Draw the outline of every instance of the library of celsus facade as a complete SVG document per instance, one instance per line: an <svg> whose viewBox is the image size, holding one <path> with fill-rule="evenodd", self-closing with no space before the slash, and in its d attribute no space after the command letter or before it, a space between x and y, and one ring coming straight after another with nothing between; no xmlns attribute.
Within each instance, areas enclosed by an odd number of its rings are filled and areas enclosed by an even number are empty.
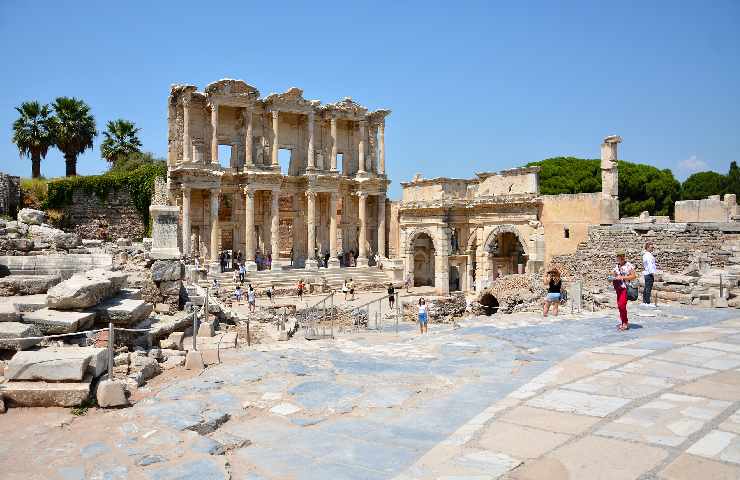
<svg viewBox="0 0 740 480"><path fill-rule="evenodd" d="M384 127L388 110L369 111L348 97L331 105L304 98L301 90L296 88L262 98L258 90L242 81L226 79L211 83L202 91L191 85L173 85L169 95L168 162L170 195L181 208L182 225L181 246L183 254L214 262L222 251L242 252L249 271L257 268L256 259L270 257L273 270L290 265L296 268L316 269L318 258L329 256L328 267L340 267L351 251L357 266L366 266L376 254L383 259L387 254L386 190L390 182L385 175Z"/></svg>

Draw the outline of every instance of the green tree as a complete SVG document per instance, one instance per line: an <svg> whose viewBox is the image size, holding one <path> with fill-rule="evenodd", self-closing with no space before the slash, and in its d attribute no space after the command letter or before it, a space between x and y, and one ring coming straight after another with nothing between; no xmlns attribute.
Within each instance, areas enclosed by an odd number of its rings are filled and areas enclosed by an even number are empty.
<svg viewBox="0 0 740 480"><path fill-rule="evenodd" d="M76 176L77 157L86 150L93 147L93 140L97 133L95 120L90 111L89 106L82 101L73 97L58 97L53 104L53 108L57 116L54 129L55 145L64 154L66 166L66 176Z"/></svg>
<svg viewBox="0 0 740 480"><path fill-rule="evenodd" d="M109 162L113 164L128 157L133 154L140 153L141 142L137 135L139 130L134 123L123 119L118 119L113 121L108 121L106 131L102 132L105 138L101 145L101 156Z"/></svg>
<svg viewBox="0 0 740 480"><path fill-rule="evenodd" d="M684 181L682 189L682 197L684 200L703 199L711 195L720 195L726 192L728 185L728 177L719 173L711 171L694 173Z"/></svg>
<svg viewBox="0 0 740 480"><path fill-rule="evenodd" d="M531 162L527 166L540 166L540 193L547 195L552 195L568 193L593 193L601 190L600 160L583 159L572 157L556 157L537 162Z"/></svg>
<svg viewBox="0 0 740 480"><path fill-rule="evenodd" d="M114 173L121 173L130 172L136 170L143 165L156 165L166 169L166 162L164 159L155 157L151 152L135 152L117 161L111 165L109 172Z"/></svg>
<svg viewBox="0 0 740 480"><path fill-rule="evenodd" d="M735 161L731 162L729 171L727 177L725 189L724 193L729 193L737 195L740 195L740 169Z"/></svg>
<svg viewBox="0 0 740 480"><path fill-rule="evenodd" d="M40 167L41 161L47 154L50 147L54 145L54 118L48 105L43 105L36 101L28 101L15 108L20 115L18 119L14 121L12 127L13 131L12 142L16 144L21 156L30 157L32 164L32 178L37 179L41 177L41 171Z"/></svg>

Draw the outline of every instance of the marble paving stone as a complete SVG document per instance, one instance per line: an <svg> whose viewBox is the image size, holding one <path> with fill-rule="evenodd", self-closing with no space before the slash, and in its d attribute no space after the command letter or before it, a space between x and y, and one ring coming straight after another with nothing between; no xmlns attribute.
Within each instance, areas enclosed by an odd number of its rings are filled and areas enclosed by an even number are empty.
<svg viewBox="0 0 740 480"><path fill-rule="evenodd" d="M723 431L735 433L740 435L740 410L738 410L729 417L723 422L719 425L719 429Z"/></svg>
<svg viewBox="0 0 740 480"><path fill-rule="evenodd" d="M476 469L487 475L493 480L508 472L520 465L521 461L504 454L483 450L475 450L464 454L464 455L455 459L454 463L463 467Z"/></svg>
<svg viewBox="0 0 740 480"><path fill-rule="evenodd" d="M663 449L628 442L591 436L587 437L561 447L542 458L525 464L511 473L508 479L515 480L623 480L637 479L643 472L648 471L658 465L668 456Z"/></svg>
<svg viewBox="0 0 740 480"><path fill-rule="evenodd" d="M537 458L559 446L572 438L568 435L550 432L533 428L496 421L488 425L478 441L478 445L485 450L503 453L515 458L528 459Z"/></svg>
<svg viewBox="0 0 740 480"><path fill-rule="evenodd" d="M657 399L630 411L599 429L596 433L600 435L660 445L676 447L685 442L690 435L702 429L706 424L724 411L730 404L729 402L698 397L667 393L662 395Z"/></svg>
<svg viewBox="0 0 740 480"><path fill-rule="evenodd" d="M735 368L740 366L740 355L725 352L718 350L693 346L686 346L652 357L653 358L670 362L676 362L694 366L719 370L725 370Z"/></svg>
<svg viewBox="0 0 740 480"><path fill-rule="evenodd" d="M541 430L576 435L580 434L587 430L599 421L598 418L582 415L577 415L570 413L559 412L526 406L520 406L508 412L501 417L499 420L524 426L534 427Z"/></svg>
<svg viewBox="0 0 740 480"><path fill-rule="evenodd" d="M594 353L600 353L618 355L626 356L631 357L642 357L650 354L654 352L654 350L648 349L644 349L633 347L621 345L607 345L609 346L597 347L589 350Z"/></svg>
<svg viewBox="0 0 740 480"><path fill-rule="evenodd" d="M687 449L687 453L712 459L730 462L740 464L740 437L736 434L719 430L712 430Z"/></svg>
<svg viewBox="0 0 740 480"><path fill-rule="evenodd" d="M616 371L606 371L580 380L576 382L564 385L562 388L589 393L633 399L638 399L671 387L674 383L665 378L645 376Z"/></svg>
<svg viewBox="0 0 740 480"><path fill-rule="evenodd" d="M684 453L678 457L658 474L658 479L663 480L698 480L702 479L721 480L737 480L740 476L740 468L730 465L710 460L700 457Z"/></svg>
<svg viewBox="0 0 740 480"><path fill-rule="evenodd" d="M676 392L722 400L735 401L740 399L740 371L736 370L730 370L706 376L685 385L675 388Z"/></svg>
<svg viewBox="0 0 740 480"><path fill-rule="evenodd" d="M693 380L700 377L714 373L716 371L707 369L689 366L647 358L643 358L620 367L616 370L627 373L666 378L685 381Z"/></svg>
<svg viewBox="0 0 740 480"><path fill-rule="evenodd" d="M622 398L599 395L588 394L560 389L556 389L545 393L528 401L526 405L545 409L599 417L604 417L626 405L631 400Z"/></svg>
<svg viewBox="0 0 740 480"><path fill-rule="evenodd" d="M736 353L740 354L740 344L731 343L718 341L710 341L708 342L704 342L694 345L698 347L719 350L732 353Z"/></svg>

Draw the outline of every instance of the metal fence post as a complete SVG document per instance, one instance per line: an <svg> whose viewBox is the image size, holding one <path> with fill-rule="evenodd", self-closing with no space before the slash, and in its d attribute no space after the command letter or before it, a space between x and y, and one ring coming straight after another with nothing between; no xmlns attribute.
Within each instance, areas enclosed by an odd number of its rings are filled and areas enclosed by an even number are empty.
<svg viewBox="0 0 740 480"><path fill-rule="evenodd" d="M113 323L109 321L109 328L108 335L109 335L108 342L108 380L113 380L113 374L114 358L113 354L114 338L114 330Z"/></svg>
<svg viewBox="0 0 740 480"><path fill-rule="evenodd" d="M333 340L334 336L334 318L335 314L334 307L334 293L332 290L330 298L330 304L331 308L330 313L330 321L331 337Z"/></svg>

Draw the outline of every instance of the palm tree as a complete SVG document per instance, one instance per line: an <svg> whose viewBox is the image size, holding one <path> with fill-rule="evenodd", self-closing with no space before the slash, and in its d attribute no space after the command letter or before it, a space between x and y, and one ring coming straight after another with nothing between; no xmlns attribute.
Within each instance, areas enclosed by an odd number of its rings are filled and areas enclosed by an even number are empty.
<svg viewBox="0 0 740 480"><path fill-rule="evenodd" d="M95 119L91 114L89 106L79 99L66 97L58 97L53 104L53 108L57 116L54 132L56 146L64 155L65 159L67 176L76 176L76 170L77 156L93 146L93 139L97 135Z"/></svg>
<svg viewBox="0 0 740 480"><path fill-rule="evenodd" d="M102 133L105 137L101 145L101 155L108 161L114 164L119 160L127 158L134 153L140 153L141 142L137 135L140 129L136 128L134 123L123 119L118 119L114 121L108 121L107 126L107 130Z"/></svg>
<svg viewBox="0 0 740 480"><path fill-rule="evenodd" d="M13 131L12 142L16 144L21 156L30 157L32 162L32 178L41 178L40 162L47 154L50 147L54 145L54 118L48 105L42 105L37 101L28 101L15 108L21 116L13 122Z"/></svg>

